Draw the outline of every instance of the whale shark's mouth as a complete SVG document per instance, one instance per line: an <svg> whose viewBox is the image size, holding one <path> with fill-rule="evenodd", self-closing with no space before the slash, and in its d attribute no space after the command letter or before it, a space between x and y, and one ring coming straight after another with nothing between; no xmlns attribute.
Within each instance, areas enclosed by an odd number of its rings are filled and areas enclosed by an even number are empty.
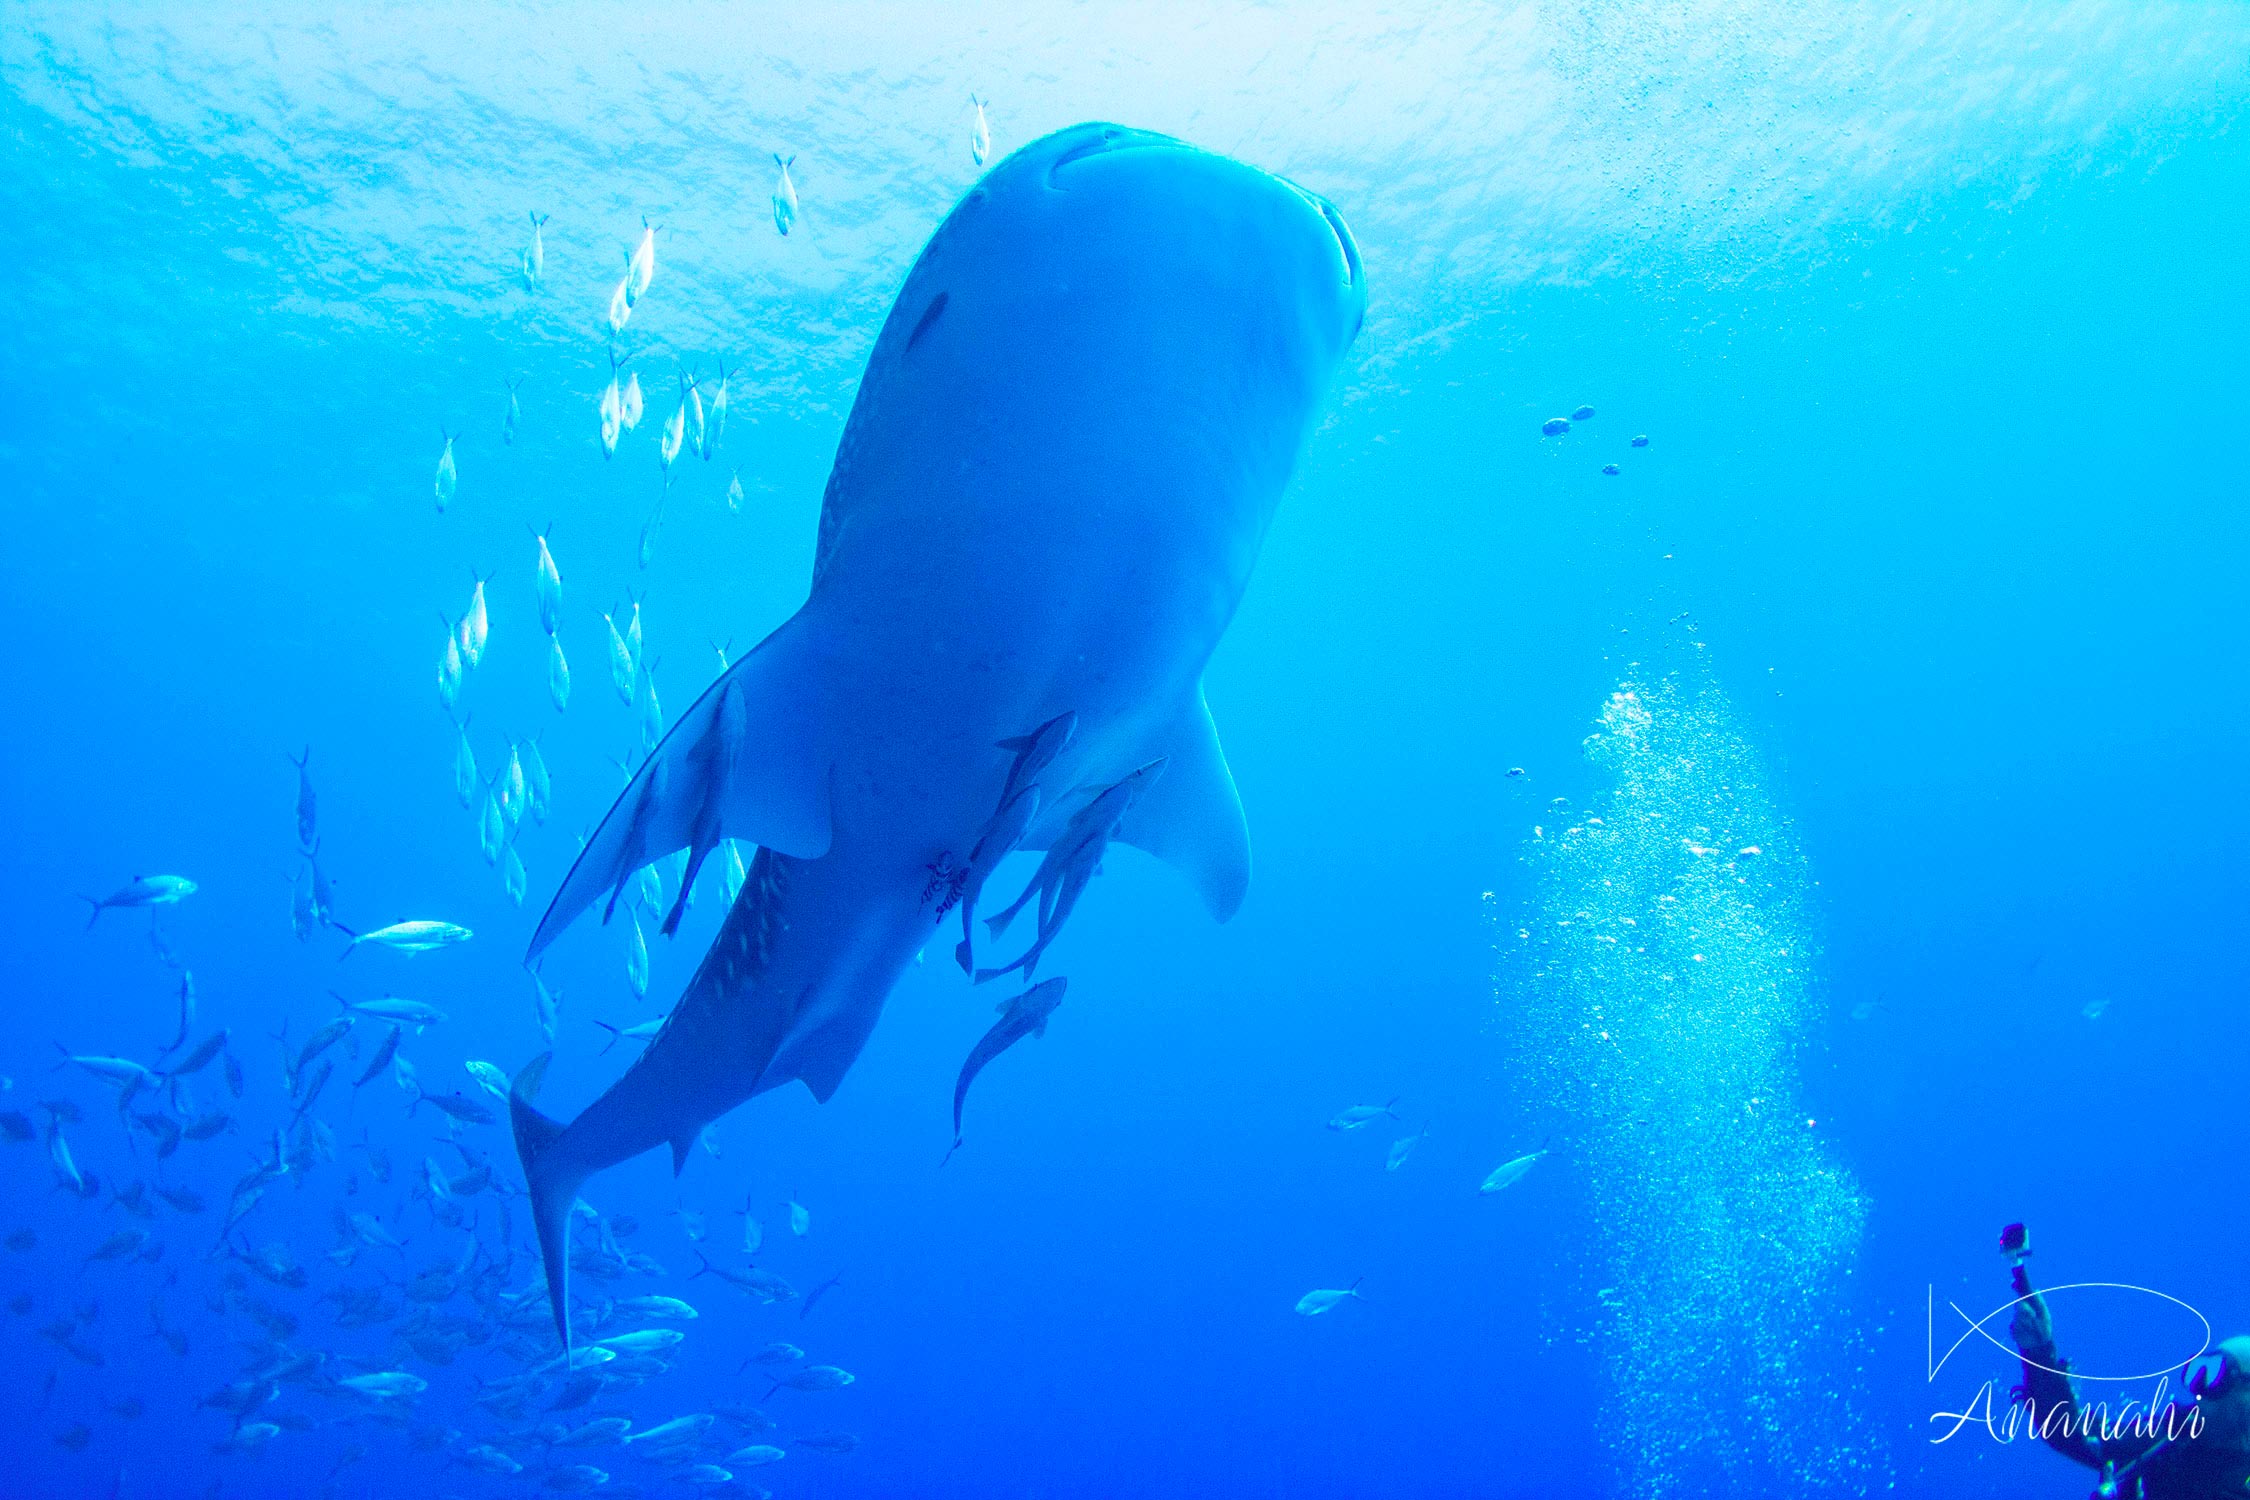
<svg viewBox="0 0 2250 1500"><path fill-rule="evenodd" d="M1111 156L1128 151L1171 147L1195 153L1196 148L1172 137L1113 124L1083 126L1080 136L1057 154L1045 172L1045 183L1051 190L1068 191L1058 179L1067 169L1094 158ZM1322 217L1337 244L1345 285L1360 287L1364 272L1356 243L1338 211L1324 198L1286 179L1278 179Z"/></svg>

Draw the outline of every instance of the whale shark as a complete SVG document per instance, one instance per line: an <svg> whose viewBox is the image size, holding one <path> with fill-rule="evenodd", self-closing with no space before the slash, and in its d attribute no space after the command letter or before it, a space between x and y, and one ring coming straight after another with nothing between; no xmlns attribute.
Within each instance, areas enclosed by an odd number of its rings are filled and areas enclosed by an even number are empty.
<svg viewBox="0 0 2250 1500"><path fill-rule="evenodd" d="M906 276L868 359L823 496L809 591L804 606L715 681L660 740L581 851L529 942L528 964L589 907L614 900L639 868L686 848L685 886L725 838L758 846L746 879L680 1000L635 1063L566 1126L534 1104L552 1053L527 1064L511 1087L512 1118L559 1336L570 1347L567 1228L577 1191L592 1173L669 1144L677 1172L706 1122L794 1079L825 1103L858 1057L893 985L951 910L944 871L962 871L1039 733L1051 725L1035 775L1042 801L1018 847L1046 851L1089 803L1155 762L1113 835L1180 871L1220 922L1242 903L1252 864L1244 812L1201 689L1204 669L1242 597L1269 524L1365 314L1366 280L1356 243L1333 205L1284 179L1160 134L1091 122L1028 143L993 167L943 219Z"/></svg>

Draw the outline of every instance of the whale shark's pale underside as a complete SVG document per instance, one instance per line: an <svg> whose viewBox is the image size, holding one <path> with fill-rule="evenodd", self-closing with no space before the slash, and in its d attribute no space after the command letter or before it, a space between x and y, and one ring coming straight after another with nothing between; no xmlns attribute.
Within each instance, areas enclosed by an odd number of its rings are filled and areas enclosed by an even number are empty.
<svg viewBox="0 0 2250 1500"><path fill-rule="evenodd" d="M932 897L932 871L960 867L993 813L1012 768L1008 741L1074 711L1078 727L1040 779L1045 795L1022 848L1045 849L1092 793L1161 758L1164 762L1116 835L1183 871L1222 922L1243 900L1251 862L1241 805L1202 695L1201 675L1244 590L1267 526L1365 309L1365 280L1354 241L1331 205L1271 175L1156 134L1090 123L1037 140L999 163L946 217L907 276L870 357L827 484L808 601L681 716L583 850L532 938L531 957L643 865L686 847L697 864L725 837L759 845L741 893L669 1020L630 1069L566 1127L533 1107L544 1056L518 1078L511 1109L560 1334L569 1343L566 1228L577 1189L590 1174L667 1143L678 1166L705 1124L755 1095L797 1078L825 1102L860 1053L896 977L931 938L945 903Z"/></svg>

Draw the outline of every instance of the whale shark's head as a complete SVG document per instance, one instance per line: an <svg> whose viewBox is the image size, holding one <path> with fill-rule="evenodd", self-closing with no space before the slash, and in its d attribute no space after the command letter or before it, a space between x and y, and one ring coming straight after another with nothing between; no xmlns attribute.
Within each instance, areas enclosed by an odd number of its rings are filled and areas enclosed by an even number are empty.
<svg viewBox="0 0 2250 1500"><path fill-rule="evenodd" d="M1112 280L1164 283L1230 304L1245 333L1286 316L1301 319L1311 355L1338 359L1356 337L1364 317L1367 282L1357 246L1335 206L1290 182L1161 134L1105 123L1089 123L1054 133L1016 152L987 179L995 194L1050 194L1048 226L1067 242L1080 235L1132 254L1137 274ZM1099 259L1098 246L1080 243L1073 248Z"/></svg>
<svg viewBox="0 0 2250 1500"><path fill-rule="evenodd" d="M1163 482L1177 502L1200 471L1262 515L1277 497L1365 313L1367 282L1358 249L1340 213L1322 198L1261 170L1165 136L1104 123L1064 129L1016 150L970 190L932 236L902 288L872 355L835 480L848 487L861 461L859 428L909 439L912 466L943 466L948 442L972 443L981 457L1009 440L1058 460L1068 453L1125 483L1153 483L1142 470L1158 456L1194 461Z"/></svg>

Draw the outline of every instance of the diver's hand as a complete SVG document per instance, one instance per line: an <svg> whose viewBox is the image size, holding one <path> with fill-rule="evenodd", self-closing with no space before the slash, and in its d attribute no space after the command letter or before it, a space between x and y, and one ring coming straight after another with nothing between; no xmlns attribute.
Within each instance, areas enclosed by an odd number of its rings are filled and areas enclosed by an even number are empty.
<svg viewBox="0 0 2250 1500"><path fill-rule="evenodd" d="M2011 1319L2010 1332L2020 1352L2026 1357L2039 1364L2052 1364L2055 1350L2051 1315L2041 1295L2033 1293L2018 1303Z"/></svg>

